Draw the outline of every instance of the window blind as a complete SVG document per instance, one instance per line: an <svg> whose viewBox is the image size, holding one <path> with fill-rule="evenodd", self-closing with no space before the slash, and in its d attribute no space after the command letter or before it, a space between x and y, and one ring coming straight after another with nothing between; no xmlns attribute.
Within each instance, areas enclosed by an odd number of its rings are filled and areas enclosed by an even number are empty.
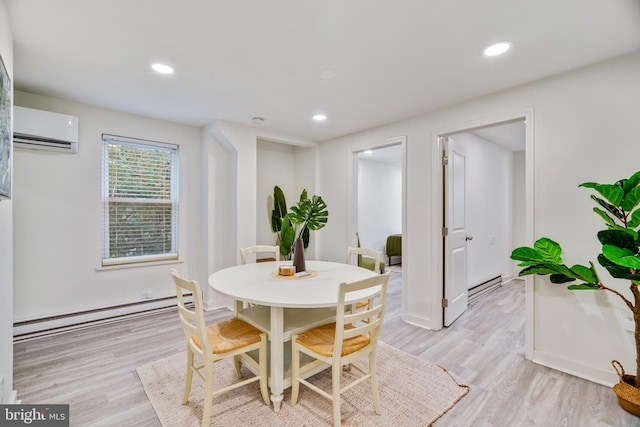
<svg viewBox="0 0 640 427"><path fill-rule="evenodd" d="M103 266L130 263L144 262L178 258L178 147L174 145L133 139L104 134L103 139L103 187L104 225Z"/></svg>

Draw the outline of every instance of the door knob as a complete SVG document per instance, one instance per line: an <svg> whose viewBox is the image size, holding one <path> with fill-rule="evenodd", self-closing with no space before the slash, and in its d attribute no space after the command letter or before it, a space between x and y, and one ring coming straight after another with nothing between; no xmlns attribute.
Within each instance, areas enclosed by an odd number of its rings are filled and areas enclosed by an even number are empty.
<svg viewBox="0 0 640 427"><path fill-rule="evenodd" d="M467 241L473 240L473 236L467 235L465 238L466 242Z"/></svg>

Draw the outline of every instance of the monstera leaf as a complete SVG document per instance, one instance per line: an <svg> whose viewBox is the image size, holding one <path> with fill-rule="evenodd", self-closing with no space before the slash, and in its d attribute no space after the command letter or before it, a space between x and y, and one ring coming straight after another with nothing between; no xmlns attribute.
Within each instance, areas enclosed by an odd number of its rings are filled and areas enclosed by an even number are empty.
<svg viewBox="0 0 640 427"><path fill-rule="evenodd" d="M289 213L286 212L286 208L284 194L277 185L274 189L274 208L272 212L272 230L278 234L281 255L286 259L291 255L296 238L301 238L305 249L309 247L310 231L315 231L321 229L327 224L328 218L327 206L322 197L315 195L309 200L306 188L301 193L297 205L291 207Z"/></svg>
<svg viewBox="0 0 640 427"><path fill-rule="evenodd" d="M327 224L328 216L327 205L320 196L314 195L312 199L304 199L298 202L297 206L291 207L292 214L292 221L296 224L302 224L314 231L322 228Z"/></svg>
<svg viewBox="0 0 640 427"><path fill-rule="evenodd" d="M309 231L315 231L324 227L328 220L328 216L327 205L320 196L315 195L310 199L306 199L300 200L296 206L291 207L291 221L296 225L301 225L302 227L298 236L303 239L305 249L308 245ZM305 240L305 233L306 235L306 243Z"/></svg>

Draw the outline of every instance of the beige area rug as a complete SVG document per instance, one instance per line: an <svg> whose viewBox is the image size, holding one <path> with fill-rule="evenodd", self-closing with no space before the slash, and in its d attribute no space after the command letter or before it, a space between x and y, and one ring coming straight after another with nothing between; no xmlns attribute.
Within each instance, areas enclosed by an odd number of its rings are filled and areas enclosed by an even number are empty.
<svg viewBox="0 0 640 427"><path fill-rule="evenodd" d="M374 413L369 383L365 381L342 395L341 409L343 426L430 426L468 393L469 387L453 374L437 364L415 357L379 341L378 362L380 395L382 406L382 416ZM332 403L302 385L296 406L290 406L290 389L285 390L280 412L276 413L262 401L257 383L251 384L214 397L211 426L315 426L332 425ZM136 369L146 393L163 426L168 427L199 426L201 421L203 388L201 382L194 377L188 405L181 405L185 373L186 351L178 354L143 365ZM217 375L214 388L237 380L230 359L217 363L213 373ZM311 378L314 383L329 391L331 380L330 370L326 370ZM358 371L354 370L343 374L343 381Z"/></svg>

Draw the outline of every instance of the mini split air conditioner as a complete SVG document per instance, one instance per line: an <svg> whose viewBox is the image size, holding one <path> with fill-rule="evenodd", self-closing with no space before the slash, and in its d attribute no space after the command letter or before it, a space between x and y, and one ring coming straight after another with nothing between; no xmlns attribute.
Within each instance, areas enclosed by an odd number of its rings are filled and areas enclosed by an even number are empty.
<svg viewBox="0 0 640 427"><path fill-rule="evenodd" d="M52 151L64 153L77 153L78 149L78 118L73 116L45 111L22 107L14 106L14 118L13 122L14 128L13 137L14 147L27 149Z"/></svg>

